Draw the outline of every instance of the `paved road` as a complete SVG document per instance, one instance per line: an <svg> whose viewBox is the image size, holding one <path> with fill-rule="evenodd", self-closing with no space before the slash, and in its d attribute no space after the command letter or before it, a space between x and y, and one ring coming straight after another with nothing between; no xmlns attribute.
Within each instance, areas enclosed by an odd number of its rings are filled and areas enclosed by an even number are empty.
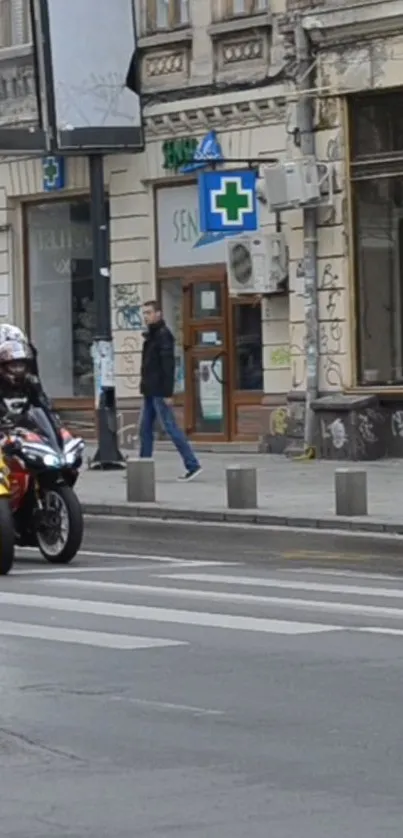
<svg viewBox="0 0 403 838"><path fill-rule="evenodd" d="M171 540L169 553L161 547L162 529L134 559L116 538L118 548L88 546L78 565L57 571L32 561L19 562L13 574L1 582L0 660L1 674L0 771L0 833L8 838L111 838L178 838L267 838L268 832L277 838L337 838L341 835L400 838L402 817L401 692L403 661L403 583L401 577L303 567L297 562L282 565L275 552L272 565L259 561L258 549L244 561L241 545L236 552L228 534L226 557L219 537L199 528L199 544L210 545L210 559L186 560L186 545ZM222 555L212 560L212 536Z"/></svg>

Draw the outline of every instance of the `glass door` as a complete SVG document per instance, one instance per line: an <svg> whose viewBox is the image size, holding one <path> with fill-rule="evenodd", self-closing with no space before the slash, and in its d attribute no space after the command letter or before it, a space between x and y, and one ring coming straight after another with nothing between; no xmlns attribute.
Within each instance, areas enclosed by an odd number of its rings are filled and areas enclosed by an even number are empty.
<svg viewBox="0 0 403 838"><path fill-rule="evenodd" d="M201 279L190 282L187 288L185 312L186 342L185 348L186 360L186 380L190 383L186 390L186 404L185 411L187 432L194 438L206 438L224 441L229 440L229 399L227 313L227 298L224 278L208 280Z"/></svg>

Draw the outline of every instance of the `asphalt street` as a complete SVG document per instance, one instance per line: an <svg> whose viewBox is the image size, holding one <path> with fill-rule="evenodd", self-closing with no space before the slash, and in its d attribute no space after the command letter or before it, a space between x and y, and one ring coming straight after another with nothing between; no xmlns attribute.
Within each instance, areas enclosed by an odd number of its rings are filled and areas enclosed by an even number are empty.
<svg viewBox="0 0 403 838"><path fill-rule="evenodd" d="M399 544L296 534L143 523L133 532L106 521L89 526L85 547L77 562L68 568L47 567L31 553L19 560L11 576L1 579L0 662L1 671L0 772L0 834L8 838L177 838L337 838L341 835L400 838L403 811L402 776L403 577L399 571Z"/></svg>

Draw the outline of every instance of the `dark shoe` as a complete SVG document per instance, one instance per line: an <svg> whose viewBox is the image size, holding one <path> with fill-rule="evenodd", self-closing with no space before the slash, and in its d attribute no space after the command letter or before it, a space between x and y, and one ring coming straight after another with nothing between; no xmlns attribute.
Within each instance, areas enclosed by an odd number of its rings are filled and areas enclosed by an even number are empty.
<svg viewBox="0 0 403 838"><path fill-rule="evenodd" d="M178 479L181 482L188 482L192 480L201 474L203 470L201 466L198 466L197 468L191 471L186 472L185 474L180 476Z"/></svg>

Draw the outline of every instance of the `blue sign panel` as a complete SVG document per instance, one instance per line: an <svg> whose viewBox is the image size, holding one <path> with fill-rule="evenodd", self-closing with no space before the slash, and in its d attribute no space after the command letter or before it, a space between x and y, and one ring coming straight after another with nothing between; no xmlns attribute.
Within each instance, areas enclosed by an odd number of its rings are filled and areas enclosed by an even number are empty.
<svg viewBox="0 0 403 838"><path fill-rule="evenodd" d="M255 232L258 228L256 189L257 172L253 170L231 171L208 171L199 175L199 197L200 229L202 233L232 233Z"/></svg>
<svg viewBox="0 0 403 838"><path fill-rule="evenodd" d="M194 172L207 167L211 161L222 162L223 160L223 152L215 131L210 131L200 143L193 156L193 161L187 164L180 169L180 173L185 174Z"/></svg>
<svg viewBox="0 0 403 838"><path fill-rule="evenodd" d="M43 172L43 187L45 192L58 191L65 188L65 162L63 157L51 156L47 156L42 160Z"/></svg>

